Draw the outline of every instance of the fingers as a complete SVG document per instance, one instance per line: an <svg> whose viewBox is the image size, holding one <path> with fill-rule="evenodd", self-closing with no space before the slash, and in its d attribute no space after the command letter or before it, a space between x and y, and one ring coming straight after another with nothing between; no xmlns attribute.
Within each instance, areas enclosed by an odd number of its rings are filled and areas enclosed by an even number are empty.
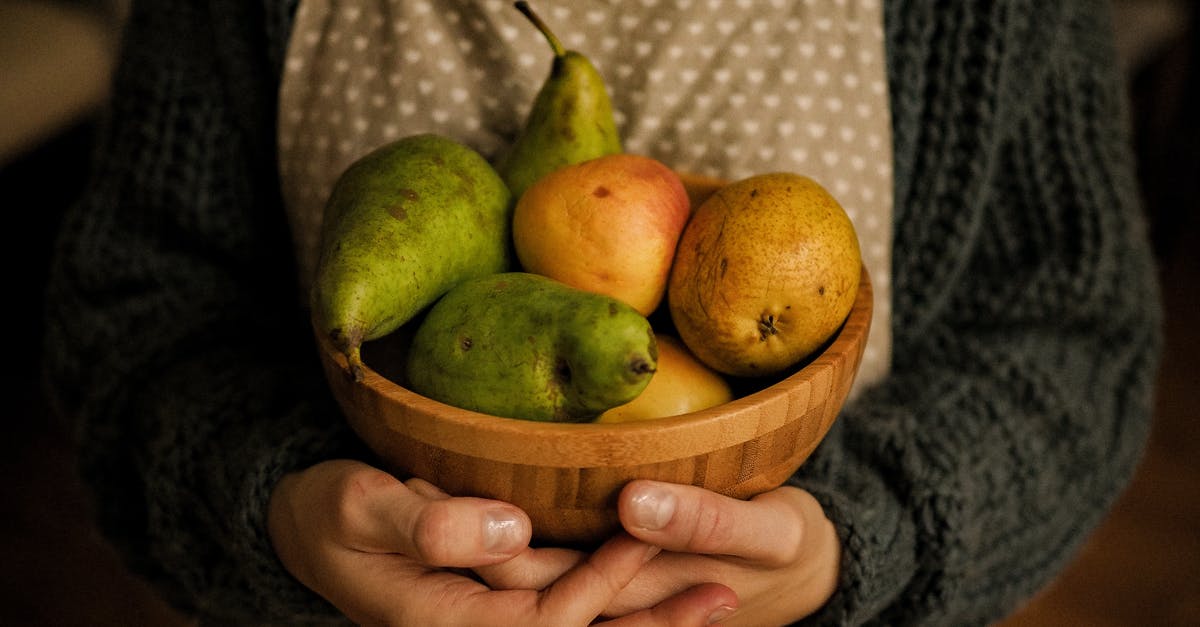
<svg viewBox="0 0 1200 627"><path fill-rule="evenodd" d="M589 559L580 563L543 592L539 606L540 614L547 617L574 617L587 618L581 624L585 624L604 612L621 591L632 581L644 564L658 554L659 549L622 533L608 541L593 553ZM569 619L560 624L573 624Z"/></svg>
<svg viewBox="0 0 1200 627"><path fill-rule="evenodd" d="M806 523L804 509L810 505L803 501L812 497L795 488L779 488L749 501L738 500L696 487L652 481L638 480L630 483L621 492L618 503L618 512L623 525L632 535L666 550L702 554L735 556L765 564L781 565L793 562L803 548Z"/></svg>
<svg viewBox="0 0 1200 627"><path fill-rule="evenodd" d="M508 561L474 568L475 573L493 589L525 589L540 590L547 587L565 573L585 559L585 554L572 549L550 547L546 548L528 548Z"/></svg>
<svg viewBox="0 0 1200 627"><path fill-rule="evenodd" d="M735 593L729 587L716 583L708 583L695 586L663 601L654 607L627 615L618 619L601 623L607 627L686 627L718 624L725 619L731 617L736 610L738 601Z"/></svg>
<svg viewBox="0 0 1200 627"><path fill-rule="evenodd" d="M531 535L531 524L527 515L517 507L503 502L474 498L450 498L429 483L412 481L411 487L380 471L364 466L344 479L341 486L341 517L349 547L367 552L404 554L430 566L441 567L473 567L506 560L526 549Z"/></svg>

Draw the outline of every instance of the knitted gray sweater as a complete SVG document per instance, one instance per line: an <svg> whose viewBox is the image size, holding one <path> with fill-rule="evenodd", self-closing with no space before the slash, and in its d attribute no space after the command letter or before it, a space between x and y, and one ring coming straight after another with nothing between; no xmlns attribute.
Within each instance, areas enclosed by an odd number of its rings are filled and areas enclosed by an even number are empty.
<svg viewBox="0 0 1200 627"><path fill-rule="evenodd" d="M1160 341L1158 295L1130 159L1123 98L1105 13L1089 2L889 2L885 8L895 156L894 363L892 376L851 405L794 481L817 495L838 527L844 548L840 589L813 622L844 624L979 624L1001 617L1045 583L1072 555L1127 481L1145 442ZM334 609L291 579L274 557L264 530L265 503L279 475L334 456L366 457L328 397L291 278L290 247L274 161L275 100L292 7L285 0L158 2L135 7L90 189L65 222L48 295L47 376L55 405L78 421L84 479L94 486L100 525L132 564L178 606L222 623L336 621Z"/></svg>

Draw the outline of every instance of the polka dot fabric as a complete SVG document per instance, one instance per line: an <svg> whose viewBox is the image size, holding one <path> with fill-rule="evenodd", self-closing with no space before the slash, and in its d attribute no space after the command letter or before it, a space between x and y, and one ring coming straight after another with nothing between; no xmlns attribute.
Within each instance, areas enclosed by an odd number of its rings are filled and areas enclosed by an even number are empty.
<svg viewBox="0 0 1200 627"><path fill-rule="evenodd" d="M531 3L566 46L588 55L606 80L626 151L653 156L680 171L733 179L781 169L811 176L832 192L853 219L876 290L876 315L856 388L883 377L890 361L890 263L892 232L892 154L880 0L689 0L579 1L539 0ZM418 132L437 132L463 141L491 159L513 140L549 70L552 54L542 35L506 0L382 0L345 2L302 0L297 10L280 93L279 140L281 175L305 287L315 265L322 208L336 178L352 161L387 141Z"/></svg>

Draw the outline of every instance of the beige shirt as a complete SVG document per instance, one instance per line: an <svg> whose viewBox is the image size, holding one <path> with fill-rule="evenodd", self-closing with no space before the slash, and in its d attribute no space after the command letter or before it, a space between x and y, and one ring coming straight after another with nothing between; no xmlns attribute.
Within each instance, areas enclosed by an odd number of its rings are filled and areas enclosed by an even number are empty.
<svg viewBox="0 0 1200 627"><path fill-rule="evenodd" d="M838 199L853 220L875 289L875 315L855 390L884 377L890 365L890 262L892 235L892 153L880 0L535 0L532 5L565 45L590 57L608 85L625 151L653 156L679 171L733 179L771 171L793 171L816 179ZM316 263L322 209L335 180L352 161L385 142L418 132L436 132L459 140L493 158L521 128L536 93L548 73L553 53L538 31L505 0L301 0L295 19L280 93L279 140L281 175L303 286L308 286Z"/></svg>

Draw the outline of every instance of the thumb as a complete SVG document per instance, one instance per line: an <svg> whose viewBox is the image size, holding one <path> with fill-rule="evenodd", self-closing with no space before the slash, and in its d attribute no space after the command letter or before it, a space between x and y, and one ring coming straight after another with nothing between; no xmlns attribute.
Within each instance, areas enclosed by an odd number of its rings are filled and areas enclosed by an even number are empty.
<svg viewBox="0 0 1200 627"><path fill-rule="evenodd" d="M434 567L476 567L502 562L515 556L527 547L531 534L531 524L527 515L516 506L500 501L467 497L447 497L434 490L415 491L389 474L376 470L377 475L360 477L349 490L358 492L358 511L350 515L358 519L350 545L359 550L382 553L400 553Z"/></svg>

